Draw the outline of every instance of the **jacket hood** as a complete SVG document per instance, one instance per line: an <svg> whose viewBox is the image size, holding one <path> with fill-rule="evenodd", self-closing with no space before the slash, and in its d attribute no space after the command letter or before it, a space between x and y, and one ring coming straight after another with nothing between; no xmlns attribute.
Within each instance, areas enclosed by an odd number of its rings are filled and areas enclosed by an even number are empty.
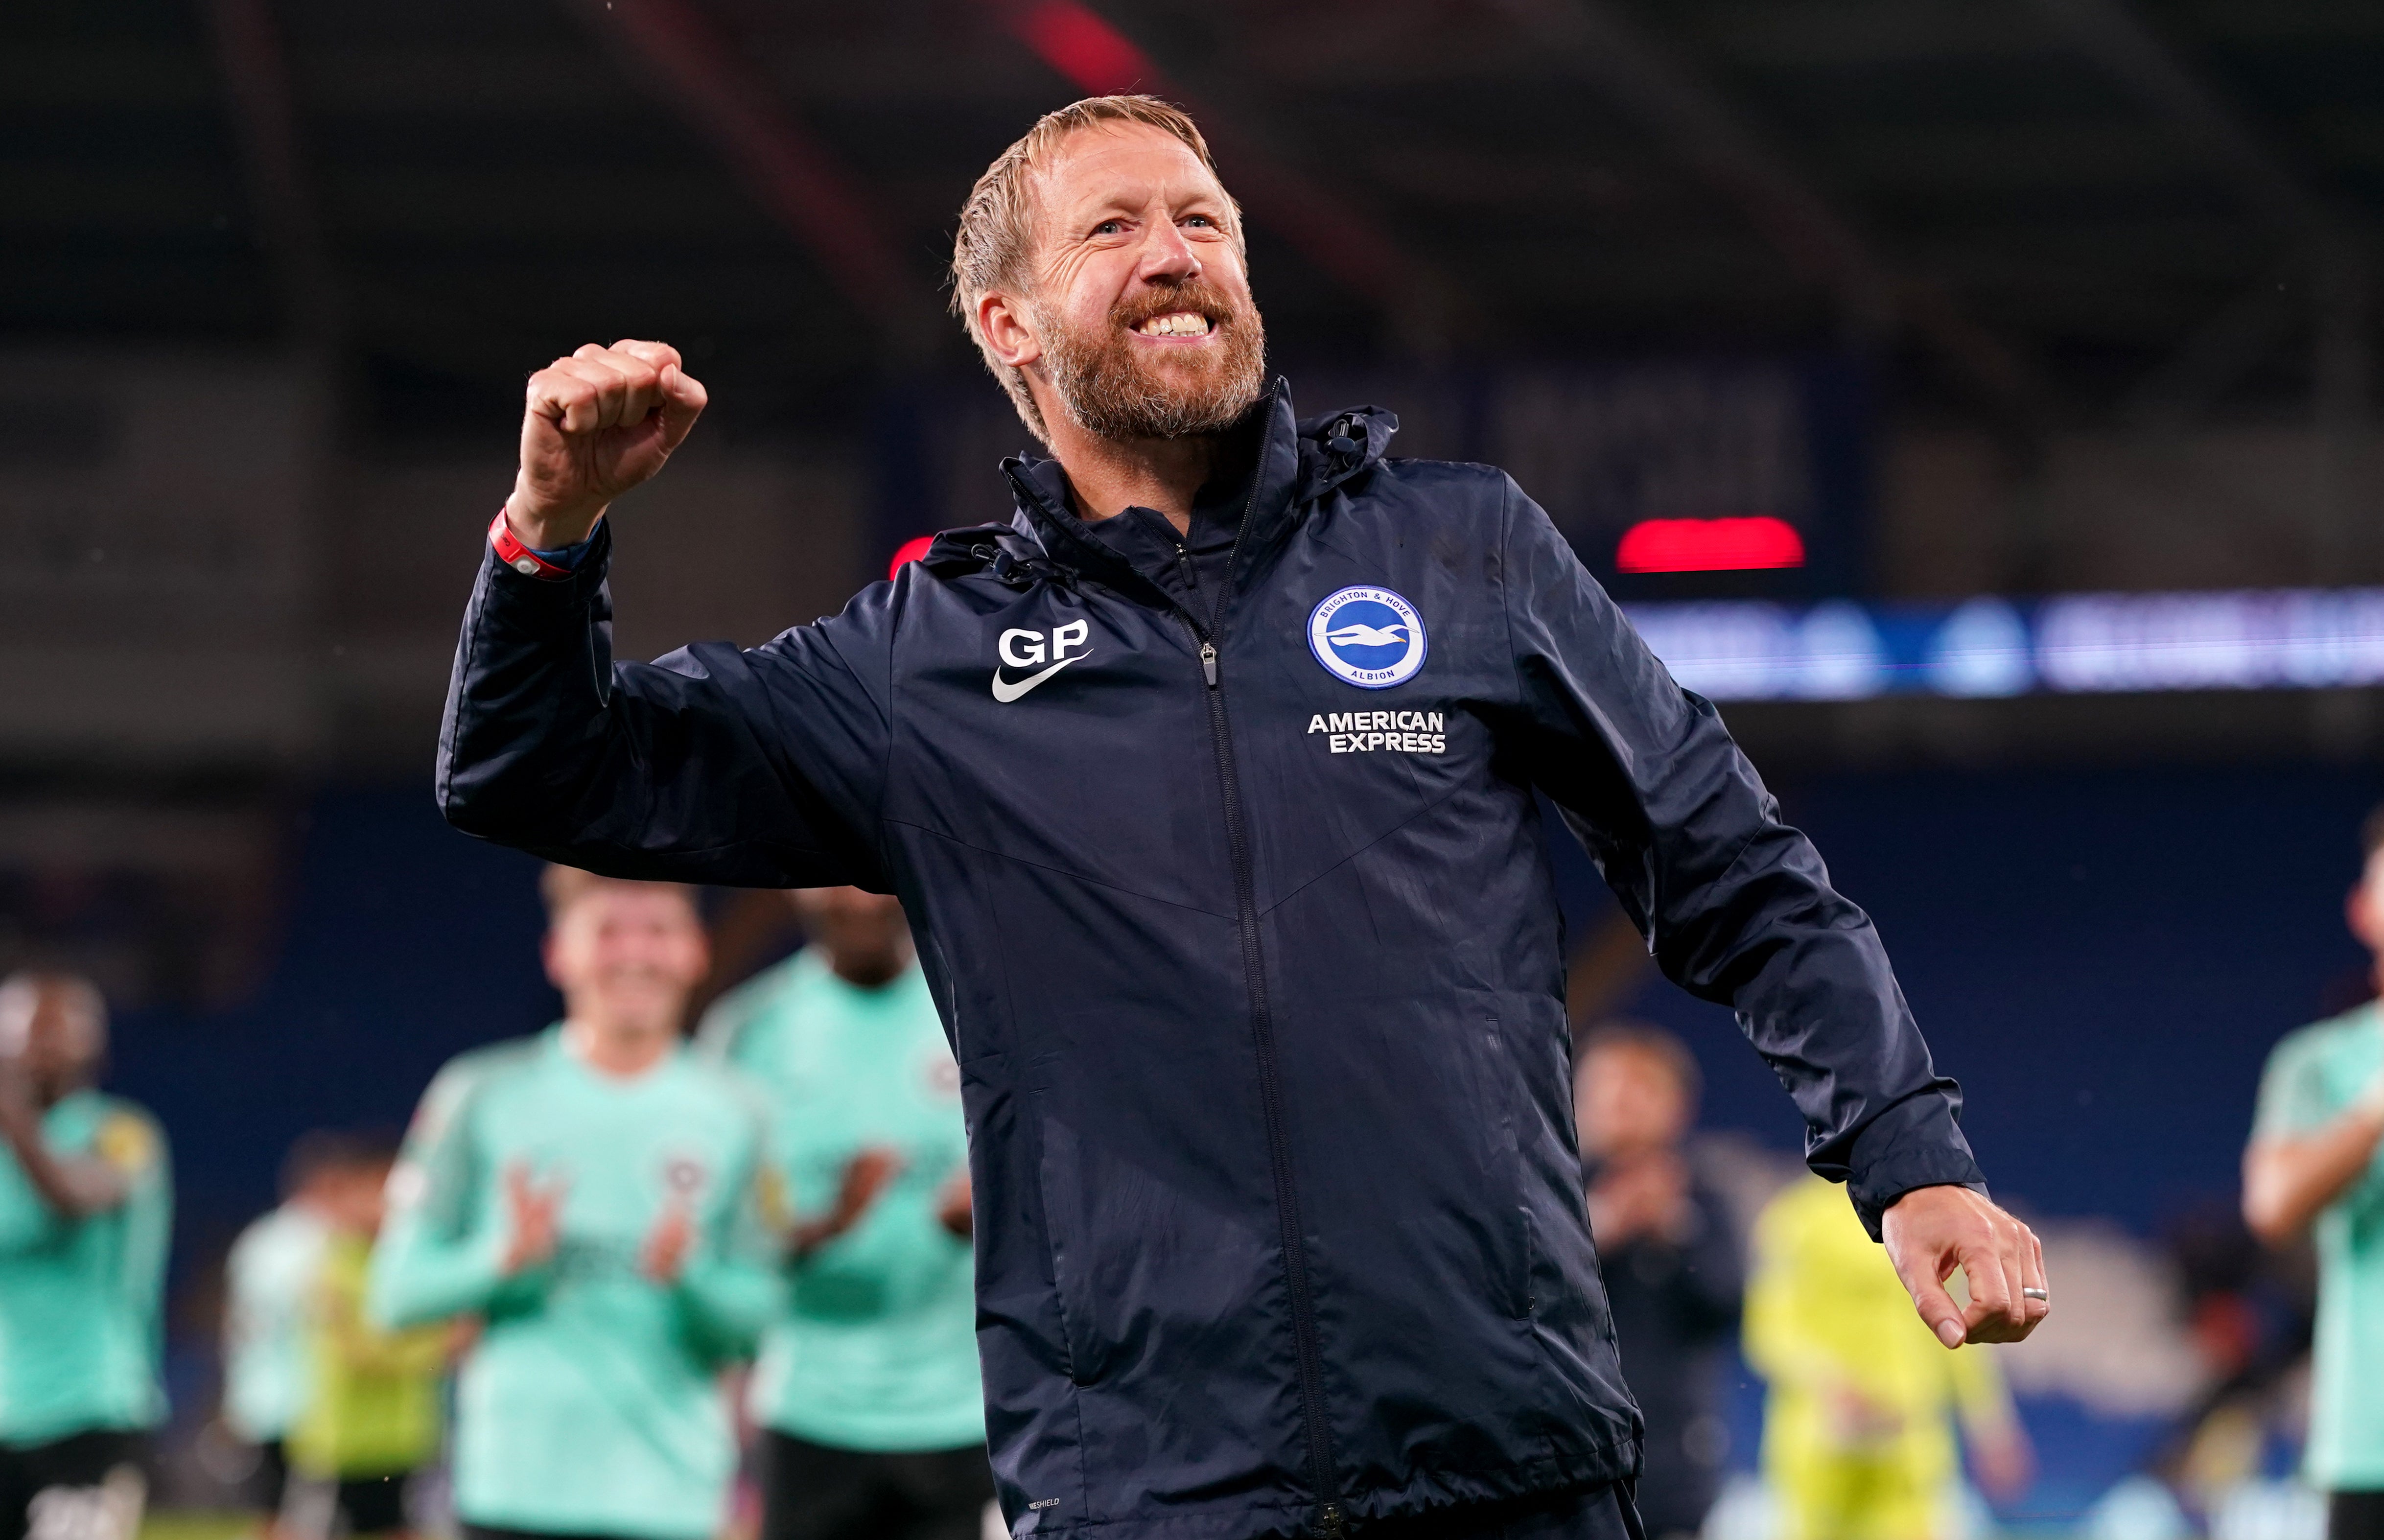
<svg viewBox="0 0 2384 1540"><path fill-rule="evenodd" d="M1359 405L1298 421L1295 432L1300 458L1300 479L1294 498L1298 503L1312 503L1372 469L1385 454L1391 440L1400 427L1397 414L1377 405Z"/></svg>

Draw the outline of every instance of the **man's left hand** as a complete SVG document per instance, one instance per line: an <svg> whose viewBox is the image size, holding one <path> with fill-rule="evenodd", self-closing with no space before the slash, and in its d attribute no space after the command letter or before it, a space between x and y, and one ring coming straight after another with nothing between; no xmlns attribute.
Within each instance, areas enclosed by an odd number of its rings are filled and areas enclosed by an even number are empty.
<svg viewBox="0 0 2384 1540"><path fill-rule="evenodd" d="M1963 1186L1937 1186L1909 1190L1886 1209L1881 1233L1888 1255L1923 1320L1948 1349L1968 1343L2015 1342L2025 1338L2050 1310L2041 1243L2031 1230L1992 1202ZM1971 1300L1966 1310L1955 1302L1943 1285L1958 1266L1965 1273Z"/></svg>
<svg viewBox="0 0 2384 1540"><path fill-rule="evenodd" d="M683 1201L674 1200L667 1205L650 1232L641 1249L640 1269L650 1280L666 1286L676 1284L682 1273L693 1245L694 1230L692 1217Z"/></svg>

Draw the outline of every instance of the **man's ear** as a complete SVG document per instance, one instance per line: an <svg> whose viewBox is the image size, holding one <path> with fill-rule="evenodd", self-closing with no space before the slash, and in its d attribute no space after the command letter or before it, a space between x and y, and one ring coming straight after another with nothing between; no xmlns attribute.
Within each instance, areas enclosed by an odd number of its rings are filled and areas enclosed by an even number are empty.
<svg viewBox="0 0 2384 1540"><path fill-rule="evenodd" d="M1040 360L1043 354L1042 347L1026 317L1024 305L997 290L982 295L976 304L976 317L980 332L996 357L1007 366L1025 369Z"/></svg>

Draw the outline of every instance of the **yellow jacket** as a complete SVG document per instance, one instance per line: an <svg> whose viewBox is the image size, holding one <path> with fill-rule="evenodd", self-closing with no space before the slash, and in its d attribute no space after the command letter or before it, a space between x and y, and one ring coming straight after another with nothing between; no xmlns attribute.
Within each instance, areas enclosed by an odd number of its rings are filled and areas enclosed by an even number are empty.
<svg viewBox="0 0 2384 1540"><path fill-rule="evenodd" d="M406 1472L429 1462L438 1453L442 1429L441 1389L453 1333L445 1323L387 1333L369 1323L363 1310L371 1245L362 1236L341 1234L327 1243L310 1313L309 1357L314 1372L312 1392L286 1443L291 1464L305 1475L329 1478L369 1477Z"/></svg>

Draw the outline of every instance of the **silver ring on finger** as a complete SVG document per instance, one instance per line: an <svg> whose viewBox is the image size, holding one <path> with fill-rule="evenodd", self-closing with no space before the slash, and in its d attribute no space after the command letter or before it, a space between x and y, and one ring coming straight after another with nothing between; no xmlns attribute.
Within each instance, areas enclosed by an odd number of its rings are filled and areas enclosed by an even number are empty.
<svg viewBox="0 0 2384 1540"><path fill-rule="evenodd" d="M2043 1288L2030 1287L2023 1287L2021 1293L2024 1298L2045 1302L2049 1302L2049 1291Z"/></svg>

